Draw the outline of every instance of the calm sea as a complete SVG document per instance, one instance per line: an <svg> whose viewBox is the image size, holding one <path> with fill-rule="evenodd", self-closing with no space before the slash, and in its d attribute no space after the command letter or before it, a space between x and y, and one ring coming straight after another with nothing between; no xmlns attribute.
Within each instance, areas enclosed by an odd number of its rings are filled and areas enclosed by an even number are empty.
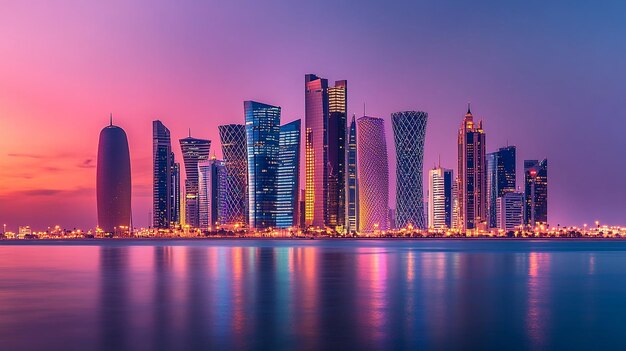
<svg viewBox="0 0 626 351"><path fill-rule="evenodd" d="M626 349L626 241L402 240L300 240L113 241L0 243L0 350L375 350L379 349L444 350L559 350Z"/></svg>

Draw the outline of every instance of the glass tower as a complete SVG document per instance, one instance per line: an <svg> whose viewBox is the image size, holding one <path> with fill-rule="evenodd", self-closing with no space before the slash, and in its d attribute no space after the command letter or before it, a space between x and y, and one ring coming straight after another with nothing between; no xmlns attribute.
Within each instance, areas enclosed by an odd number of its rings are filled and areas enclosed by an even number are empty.
<svg viewBox="0 0 626 351"><path fill-rule="evenodd" d="M388 170L387 150L384 127L384 119L365 116L358 119L357 124L358 170L360 207L359 212L359 229L363 232L369 232L387 229L389 205L388 182L389 177Z"/></svg>
<svg viewBox="0 0 626 351"><path fill-rule="evenodd" d="M213 158L209 160L203 160L198 163L199 182L198 208L199 206L199 228L206 230L210 230L221 224L225 209L226 173L223 161Z"/></svg>
<svg viewBox="0 0 626 351"><path fill-rule="evenodd" d="M348 137L347 164L347 233L353 233L358 231L358 189L357 166L357 130L355 116L353 116L350 124Z"/></svg>
<svg viewBox="0 0 626 351"><path fill-rule="evenodd" d="M263 229L276 226L277 178L278 169L281 108L253 101L244 101L248 164L248 182L249 224L250 228Z"/></svg>
<svg viewBox="0 0 626 351"><path fill-rule="evenodd" d="M198 190L199 184L198 163L203 160L207 160L209 156L211 140L193 138L190 136L180 140L181 147L185 169L186 176L185 185L185 224L198 229L199 223Z"/></svg>
<svg viewBox="0 0 626 351"><path fill-rule="evenodd" d="M396 153L396 225L401 228L411 225L420 228L425 229L427 225L424 215L423 174L423 165L424 145L428 113L419 111L404 111L391 114Z"/></svg>
<svg viewBox="0 0 626 351"><path fill-rule="evenodd" d="M113 125L111 117L111 123L101 131L99 138L97 164L97 178L96 182L97 198L98 228L107 233L117 234L125 232L124 227L131 228L131 167L127 135L122 128Z"/></svg>
<svg viewBox="0 0 626 351"><path fill-rule="evenodd" d="M248 223L247 214L247 196L248 188L247 183L248 173L245 124L230 124L218 126L226 172L227 189L225 203L226 210L223 219L224 224L242 226Z"/></svg>
<svg viewBox="0 0 626 351"><path fill-rule="evenodd" d="M487 176L487 198L488 204L489 228L497 228L497 203L496 205L497 198L501 197L508 192L514 192L516 189L516 150L515 146L508 146L499 149L495 152L487 154L486 160Z"/></svg>
<svg viewBox="0 0 626 351"><path fill-rule="evenodd" d="M545 159L541 161L535 160L524 160L524 167L525 189L525 219L524 221L526 225L534 226L538 224L548 224L548 161Z"/></svg>
<svg viewBox="0 0 626 351"><path fill-rule="evenodd" d="M458 133L458 175L457 182L458 210L458 229L464 232L475 229L482 223L486 224L487 218L487 196L485 148L486 136L482 127L482 121L475 123L469 107Z"/></svg>
<svg viewBox="0 0 626 351"><path fill-rule="evenodd" d="M328 170L327 189L328 189L325 226L332 228L345 227L346 183L346 154L347 100L347 80L340 81L336 81L334 86L328 88L329 109L328 132L328 144L327 148Z"/></svg>
<svg viewBox="0 0 626 351"><path fill-rule="evenodd" d="M172 173L174 160L171 145L170 132L161 121L155 120L153 123L153 209L152 226L155 228L169 228L172 218L172 208L171 195L173 191L173 182Z"/></svg>
<svg viewBox="0 0 626 351"><path fill-rule="evenodd" d="M299 161L300 149L301 120L296 120L280 127L278 176L277 183L276 226L280 228L285 228L297 226L299 218L299 187L300 165Z"/></svg>
<svg viewBox="0 0 626 351"><path fill-rule="evenodd" d="M328 81L313 74L306 74L305 79L305 190L306 195L305 204L305 218L306 226L325 228L325 209L328 195L327 182L328 177L327 156L328 135L327 134L329 109L328 104Z"/></svg>

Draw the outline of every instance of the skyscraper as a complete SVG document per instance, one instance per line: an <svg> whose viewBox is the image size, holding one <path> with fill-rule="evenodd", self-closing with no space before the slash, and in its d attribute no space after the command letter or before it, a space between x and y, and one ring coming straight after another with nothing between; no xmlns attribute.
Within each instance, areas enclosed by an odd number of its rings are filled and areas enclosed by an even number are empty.
<svg viewBox="0 0 626 351"><path fill-rule="evenodd" d="M328 168L328 190L325 226L332 228L345 227L346 185L346 155L347 101L347 80L340 81L336 81L334 86L328 88L329 109L328 134L327 138L328 144L327 150Z"/></svg>
<svg viewBox="0 0 626 351"><path fill-rule="evenodd" d="M347 80L336 81L334 86L329 88L327 80L308 73L305 77L305 164L306 196L305 203L306 211L305 216L307 225L321 228L328 227L334 228L345 225L345 167L347 96Z"/></svg>
<svg viewBox="0 0 626 351"><path fill-rule="evenodd" d="M198 203L199 213L199 228L206 230L214 229L216 225L220 225L225 212L226 204L225 198L226 194L226 173L223 161L217 159L214 157L208 160L203 160L198 163L199 185Z"/></svg>
<svg viewBox="0 0 626 351"><path fill-rule="evenodd" d="M524 209L524 194L517 192L505 192L502 196L497 198L496 203L496 227L508 231L514 231L520 227L523 223L524 215L523 217Z"/></svg>
<svg viewBox="0 0 626 351"><path fill-rule="evenodd" d="M489 228L497 228L497 214L496 216L497 207L496 200L508 192L512 192L516 190L516 150L515 146L508 146L499 149L495 152L487 154L486 162L487 166L487 198L488 204Z"/></svg>
<svg viewBox="0 0 626 351"><path fill-rule="evenodd" d="M281 108L274 106L253 101L244 101L246 128L248 168L249 227L257 230L276 226L277 179L279 159L280 119Z"/></svg>
<svg viewBox="0 0 626 351"><path fill-rule="evenodd" d="M359 227L362 232L368 232L387 229L388 215L388 181L389 177L388 170L387 150L384 127L384 119L365 116L358 119L357 124L358 133L357 134L359 194L360 207L359 212Z"/></svg>
<svg viewBox="0 0 626 351"><path fill-rule="evenodd" d="M131 171L129 150L127 136L123 129L112 124L112 117L110 125L102 129L99 138L97 165L97 177L96 181L97 197L98 227L106 233L122 233L127 229L131 229Z"/></svg>
<svg viewBox="0 0 626 351"><path fill-rule="evenodd" d="M524 160L525 191L525 224L532 226L539 224L548 224L548 161L545 159L541 161L535 160Z"/></svg>
<svg viewBox="0 0 626 351"><path fill-rule="evenodd" d="M180 139L180 143L185 167L186 178L185 183L185 224L197 229L200 225L199 220L198 193L199 182L198 167L198 162L208 159L210 151L211 140L192 138L190 134L188 138Z"/></svg>
<svg viewBox="0 0 626 351"><path fill-rule="evenodd" d="M453 174L452 170L437 167L429 171L428 211L428 227L439 229L452 227L453 207Z"/></svg>
<svg viewBox="0 0 626 351"><path fill-rule="evenodd" d="M174 177L171 175L174 170L174 156L171 146L170 132L161 121L155 120L153 124L153 220L152 226L155 228L169 228L174 221L173 204L172 198L174 191Z"/></svg>
<svg viewBox="0 0 626 351"><path fill-rule="evenodd" d="M325 226L325 209L327 202L327 185L328 173L326 148L328 144L327 139L328 117L328 81L308 73L305 77L305 188L306 195L305 204L306 211L305 215L306 225L322 228Z"/></svg>
<svg viewBox="0 0 626 351"><path fill-rule="evenodd" d="M458 186L459 224L459 229L463 232L475 229L482 223L486 223L487 217L487 199L485 159L485 149L486 137L482 125L482 120L476 124L473 119L473 116L468 105L468 110L460 127L458 137L458 176L457 180Z"/></svg>
<svg viewBox="0 0 626 351"><path fill-rule="evenodd" d="M347 173L347 233L353 233L358 231L358 190L357 167L357 130L355 117L353 114L349 129L348 140Z"/></svg>
<svg viewBox="0 0 626 351"><path fill-rule="evenodd" d="M226 211L223 220L224 224L235 225L235 224L242 225L247 224L247 210L248 202L247 197L248 187L247 182L248 174L245 125L241 124L230 124L218 126L219 131L226 172L227 185L226 202Z"/></svg>
<svg viewBox="0 0 626 351"><path fill-rule="evenodd" d="M278 176L277 183L276 226L279 228L285 228L297 226L299 218L299 198L300 156L301 120L298 120L288 123L280 127Z"/></svg>
<svg viewBox="0 0 626 351"><path fill-rule="evenodd" d="M177 225L181 223L181 203L180 180L180 163L174 162L172 166L171 176L172 178L172 191L170 195L171 208L172 210L171 220L174 225Z"/></svg>
<svg viewBox="0 0 626 351"><path fill-rule="evenodd" d="M396 153L396 224L401 228L411 225L420 228L426 228L427 226L424 216L423 175L423 165L424 145L427 121L428 116L426 112L408 111L404 111L391 114Z"/></svg>

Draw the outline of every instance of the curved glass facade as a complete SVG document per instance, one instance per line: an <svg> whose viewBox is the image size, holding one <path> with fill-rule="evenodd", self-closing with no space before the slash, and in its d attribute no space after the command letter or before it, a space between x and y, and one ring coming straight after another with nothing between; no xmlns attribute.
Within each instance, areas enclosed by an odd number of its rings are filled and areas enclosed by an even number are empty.
<svg viewBox="0 0 626 351"><path fill-rule="evenodd" d="M389 198L388 189L389 179L387 153L384 125L384 120L380 118L363 116L357 120L357 128L358 167L359 183L359 199L360 203L359 214L359 227L361 232L369 232L387 229L389 208L388 203Z"/></svg>

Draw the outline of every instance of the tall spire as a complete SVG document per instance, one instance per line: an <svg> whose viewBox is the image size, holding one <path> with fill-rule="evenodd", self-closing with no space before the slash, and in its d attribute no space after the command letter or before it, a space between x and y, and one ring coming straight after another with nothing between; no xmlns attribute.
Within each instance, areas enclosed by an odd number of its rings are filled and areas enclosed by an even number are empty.
<svg viewBox="0 0 626 351"><path fill-rule="evenodd" d="M188 132L188 137L191 137L191 130L189 127Z"/></svg>
<svg viewBox="0 0 626 351"><path fill-rule="evenodd" d="M470 103L468 100L468 109L467 114L470 115L471 115Z"/></svg>
<svg viewBox="0 0 626 351"><path fill-rule="evenodd" d="M112 121L112 113L110 113L110 126L113 126Z"/></svg>

